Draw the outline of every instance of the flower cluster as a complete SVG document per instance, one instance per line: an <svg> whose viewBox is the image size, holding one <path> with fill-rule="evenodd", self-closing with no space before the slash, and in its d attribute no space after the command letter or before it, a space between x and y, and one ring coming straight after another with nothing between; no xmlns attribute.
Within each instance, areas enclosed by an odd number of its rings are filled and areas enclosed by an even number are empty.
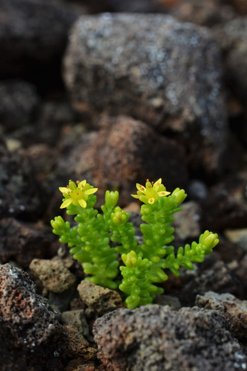
<svg viewBox="0 0 247 371"><path fill-rule="evenodd" d="M193 269L193 263L202 262L205 258L219 242L217 234L206 231L199 237L199 241L188 244L175 250L171 243L174 238L174 228L170 226L174 219L173 214L182 209L180 205L187 196L183 189L177 188L172 192L167 192L161 178L155 182L146 181L145 187L140 184L136 184L137 194L131 195L142 202L141 213L143 222L140 226L144 241L140 244L135 236L135 231L133 224L129 222L130 215L117 206L119 195L117 191L106 191L105 198L105 204L101 206L102 214L95 209L96 197L94 193L98 190L84 180L75 182L70 180L68 186L59 188L64 197L61 208L66 208L69 215L75 215L74 219L78 226L71 228L70 223L59 216L50 222L54 233L60 236L60 241L69 245L71 253L75 259L81 262L87 279L96 284L113 289L119 289L125 293L127 307L133 309L138 306L152 303L156 294L163 293L163 289L155 284L166 281L168 277L166 270L170 270L174 275L179 275L179 267ZM117 280L120 270L122 277L122 281ZM119 261L123 262L119 269ZM110 243L114 241L114 247Z"/></svg>

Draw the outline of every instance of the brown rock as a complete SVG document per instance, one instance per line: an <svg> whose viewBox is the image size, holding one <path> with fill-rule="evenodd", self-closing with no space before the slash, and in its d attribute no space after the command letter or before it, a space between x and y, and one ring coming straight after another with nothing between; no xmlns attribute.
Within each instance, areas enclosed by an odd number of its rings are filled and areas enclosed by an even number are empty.
<svg viewBox="0 0 247 371"><path fill-rule="evenodd" d="M105 313L116 309L123 306L121 296L117 292L94 284L89 281L83 280L78 287L78 291L81 299L88 307L98 314L101 315Z"/></svg>
<svg viewBox="0 0 247 371"><path fill-rule="evenodd" d="M195 304L200 307L207 309L217 310L221 312L224 317L230 322L230 330L235 338L246 338L247 326L247 301L242 301L238 299L234 296L228 293L224 294L219 294L209 291L202 296L198 295Z"/></svg>
<svg viewBox="0 0 247 371"><path fill-rule="evenodd" d="M14 260L17 263L22 267L27 268L31 262L35 258L45 258L49 253L49 248L52 242L47 236L47 235L23 222L22 223L18 221L13 218L7 218L0 221L0 260L4 263Z"/></svg>
<svg viewBox="0 0 247 371"><path fill-rule="evenodd" d="M61 293L65 291L73 286L76 280L74 275L67 269L62 260L59 258L55 260L50 260L34 259L31 263L29 267L31 271L42 283L45 288L52 292L57 293Z"/></svg>
<svg viewBox="0 0 247 371"><path fill-rule="evenodd" d="M101 129L94 141L87 143L83 137L82 142L77 145L69 156L67 155L60 164L59 172L61 173L69 169L76 179L82 179L86 178L90 183L99 188L97 195L102 203L104 200L104 194L107 189L117 189L120 193L119 203L123 205L128 205L133 199L130 194L136 193L136 182L143 184L147 178L155 181L161 177L167 189L172 190L177 187L183 187L187 179L187 171L185 161L185 156L183 148L173 141L159 135L149 126L139 121L136 121L130 118L122 116L114 119L109 119L112 125L105 128Z"/></svg>
<svg viewBox="0 0 247 371"><path fill-rule="evenodd" d="M65 371L96 371L100 370L93 364L95 363L85 363L85 362L84 358L79 358L81 357L74 359L68 363L68 364L64 370Z"/></svg>
<svg viewBox="0 0 247 371"><path fill-rule="evenodd" d="M62 321L64 325L72 325L77 328L80 333L84 336L87 337L89 334L89 329L83 309L79 310L75 310L67 311L62 313Z"/></svg>
<svg viewBox="0 0 247 371"><path fill-rule="evenodd" d="M96 348L91 347L89 343L81 333L76 326L75 326L71 324L70 325L66 325L64 326L66 330L68 333L68 338L69 342L67 347L66 352L69 357L83 357L85 362L86 361L92 360L96 358L97 350Z"/></svg>
<svg viewBox="0 0 247 371"><path fill-rule="evenodd" d="M1 323L0 330L0 357L3 370L11 370L18 371L40 369L41 366L44 370L56 371L64 369L61 361L67 344L67 336L65 331L56 318L55 314L48 305L46 300L35 293L35 285L30 279L28 274L17 268L5 264L0 267L0 319Z"/></svg>

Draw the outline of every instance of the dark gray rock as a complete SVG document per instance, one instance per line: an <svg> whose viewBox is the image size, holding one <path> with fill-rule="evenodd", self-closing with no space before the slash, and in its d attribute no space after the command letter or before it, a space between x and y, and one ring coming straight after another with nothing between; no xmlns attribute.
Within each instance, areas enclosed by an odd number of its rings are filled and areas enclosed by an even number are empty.
<svg viewBox="0 0 247 371"><path fill-rule="evenodd" d="M41 215L45 207L44 198L40 184L37 181L34 175L33 169L29 161L18 153L12 153L7 150L4 144L0 142L0 219L8 217L20 217L24 220L35 221Z"/></svg>
<svg viewBox="0 0 247 371"><path fill-rule="evenodd" d="M49 67L59 60L66 46L68 30L78 15L64 4L56 4L56 2L47 0L1 0L0 5L0 51L1 55L0 64L0 78L6 78L6 76L16 76L19 74L24 74L35 79L39 77L31 75L38 71L33 71L33 66L38 65L43 67L37 72L43 73L48 81L47 75L42 68Z"/></svg>
<svg viewBox="0 0 247 371"><path fill-rule="evenodd" d="M86 111L92 113L105 111L113 115L125 114L153 125L156 129L163 132L170 131L184 143L188 150L190 166L203 168L207 171L220 171L221 157L225 149L227 132L225 109L221 91L221 64L219 50L214 40L209 35L206 30L192 24L180 23L168 16L159 15L104 14L100 16L84 16L80 18L72 30L69 44L64 61L64 78L75 108L81 112Z"/></svg>
<svg viewBox="0 0 247 371"><path fill-rule="evenodd" d="M247 37L247 17L240 17L242 18L237 18L225 24L214 29L213 33L217 41L223 52L224 60L225 72L226 78L234 92L236 96L240 98L243 102L247 103L247 62L246 64L247 56L247 45L246 41Z"/></svg>
<svg viewBox="0 0 247 371"><path fill-rule="evenodd" d="M36 91L36 88L32 85L23 81L13 80L11 81L5 81L0 83L0 124L4 130L10 130L15 129L21 126L31 123L35 116L34 115L38 108L39 98Z"/></svg>
<svg viewBox="0 0 247 371"><path fill-rule="evenodd" d="M50 308L45 299L35 293L35 286L27 274L21 270L7 264L0 267L0 354L3 370L12 370L16 371L31 370L46 370L57 371L63 369L61 360L65 351L67 343L67 336L65 331L56 319L56 315Z"/></svg>
<svg viewBox="0 0 247 371"><path fill-rule="evenodd" d="M237 340L233 338L228 329L228 322L218 311L195 308L183 308L177 312L167 306L163 307L158 305L148 305L134 310L120 309L106 315L96 320L93 331L99 348L98 357L104 365L104 370L133 371L176 371L180 370L187 371L222 371L245 370L247 361L243 350Z"/></svg>

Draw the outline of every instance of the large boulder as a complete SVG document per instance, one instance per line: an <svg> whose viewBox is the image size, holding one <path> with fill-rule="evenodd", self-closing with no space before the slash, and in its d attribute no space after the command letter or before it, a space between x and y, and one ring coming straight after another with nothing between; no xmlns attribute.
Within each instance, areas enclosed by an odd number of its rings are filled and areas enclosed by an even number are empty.
<svg viewBox="0 0 247 371"><path fill-rule="evenodd" d="M216 371L231 371L243 368L247 360L243 350L238 342L228 330L228 323L222 314L217 311L196 308L183 308L177 312L167 306L163 307L158 305L148 305L133 310L119 309L96 320L93 331L95 336L95 340L98 345L98 357L102 362L107 370L122 371L126 370L141 371L155 370L160 371L176 371L180 370L187 371L195 370Z"/></svg>
<svg viewBox="0 0 247 371"><path fill-rule="evenodd" d="M225 108L221 90L221 66L219 49L206 30L192 24L180 23L171 17L162 15L104 14L99 16L82 16L72 29L70 41L64 61L64 79L71 96L74 105L79 111L98 112L106 111L112 115L125 114L148 123L161 132L179 136L186 146L188 150L190 165L194 168L203 168L209 172L215 171L220 168L221 158L225 148L227 130L225 116Z"/></svg>

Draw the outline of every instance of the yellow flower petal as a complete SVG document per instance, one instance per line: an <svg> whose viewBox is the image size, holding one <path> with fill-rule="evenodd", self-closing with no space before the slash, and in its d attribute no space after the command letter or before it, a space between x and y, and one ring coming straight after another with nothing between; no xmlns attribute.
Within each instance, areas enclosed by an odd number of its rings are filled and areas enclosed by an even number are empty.
<svg viewBox="0 0 247 371"><path fill-rule="evenodd" d="M150 198L149 200L148 198L148 203L150 204L154 204L155 200L154 198Z"/></svg>
<svg viewBox="0 0 247 371"><path fill-rule="evenodd" d="M77 188L76 184L72 181L70 179L69 183L69 187L71 190L75 190Z"/></svg>
<svg viewBox="0 0 247 371"><path fill-rule="evenodd" d="M134 198L139 199L140 195L132 195L134 194L130 195Z"/></svg>
<svg viewBox="0 0 247 371"><path fill-rule="evenodd" d="M70 197L69 199L66 199L62 204L60 207L61 208L65 208L69 206L73 201Z"/></svg>
<svg viewBox="0 0 247 371"><path fill-rule="evenodd" d="M161 192L157 192L160 197L162 197L170 194L172 192L162 191Z"/></svg>
<svg viewBox="0 0 247 371"><path fill-rule="evenodd" d="M83 199L79 199L81 200L78 200L79 205L84 208L86 208L87 204L85 200Z"/></svg>
<svg viewBox="0 0 247 371"><path fill-rule="evenodd" d="M162 179L161 178L155 182L153 186L153 187L156 191L162 183Z"/></svg>
<svg viewBox="0 0 247 371"><path fill-rule="evenodd" d="M137 189L143 193L146 191L146 188L140 184L137 183L136 185Z"/></svg>
<svg viewBox="0 0 247 371"><path fill-rule="evenodd" d="M70 190L66 187L59 187L60 192L64 193L68 193L69 191Z"/></svg>
<svg viewBox="0 0 247 371"><path fill-rule="evenodd" d="M78 183L78 188L82 188L80 189L84 188L85 184L86 186L86 180L84 180Z"/></svg>
<svg viewBox="0 0 247 371"><path fill-rule="evenodd" d="M87 195L93 194L93 193L97 192L98 188L91 188L93 189L86 190L85 193Z"/></svg>

